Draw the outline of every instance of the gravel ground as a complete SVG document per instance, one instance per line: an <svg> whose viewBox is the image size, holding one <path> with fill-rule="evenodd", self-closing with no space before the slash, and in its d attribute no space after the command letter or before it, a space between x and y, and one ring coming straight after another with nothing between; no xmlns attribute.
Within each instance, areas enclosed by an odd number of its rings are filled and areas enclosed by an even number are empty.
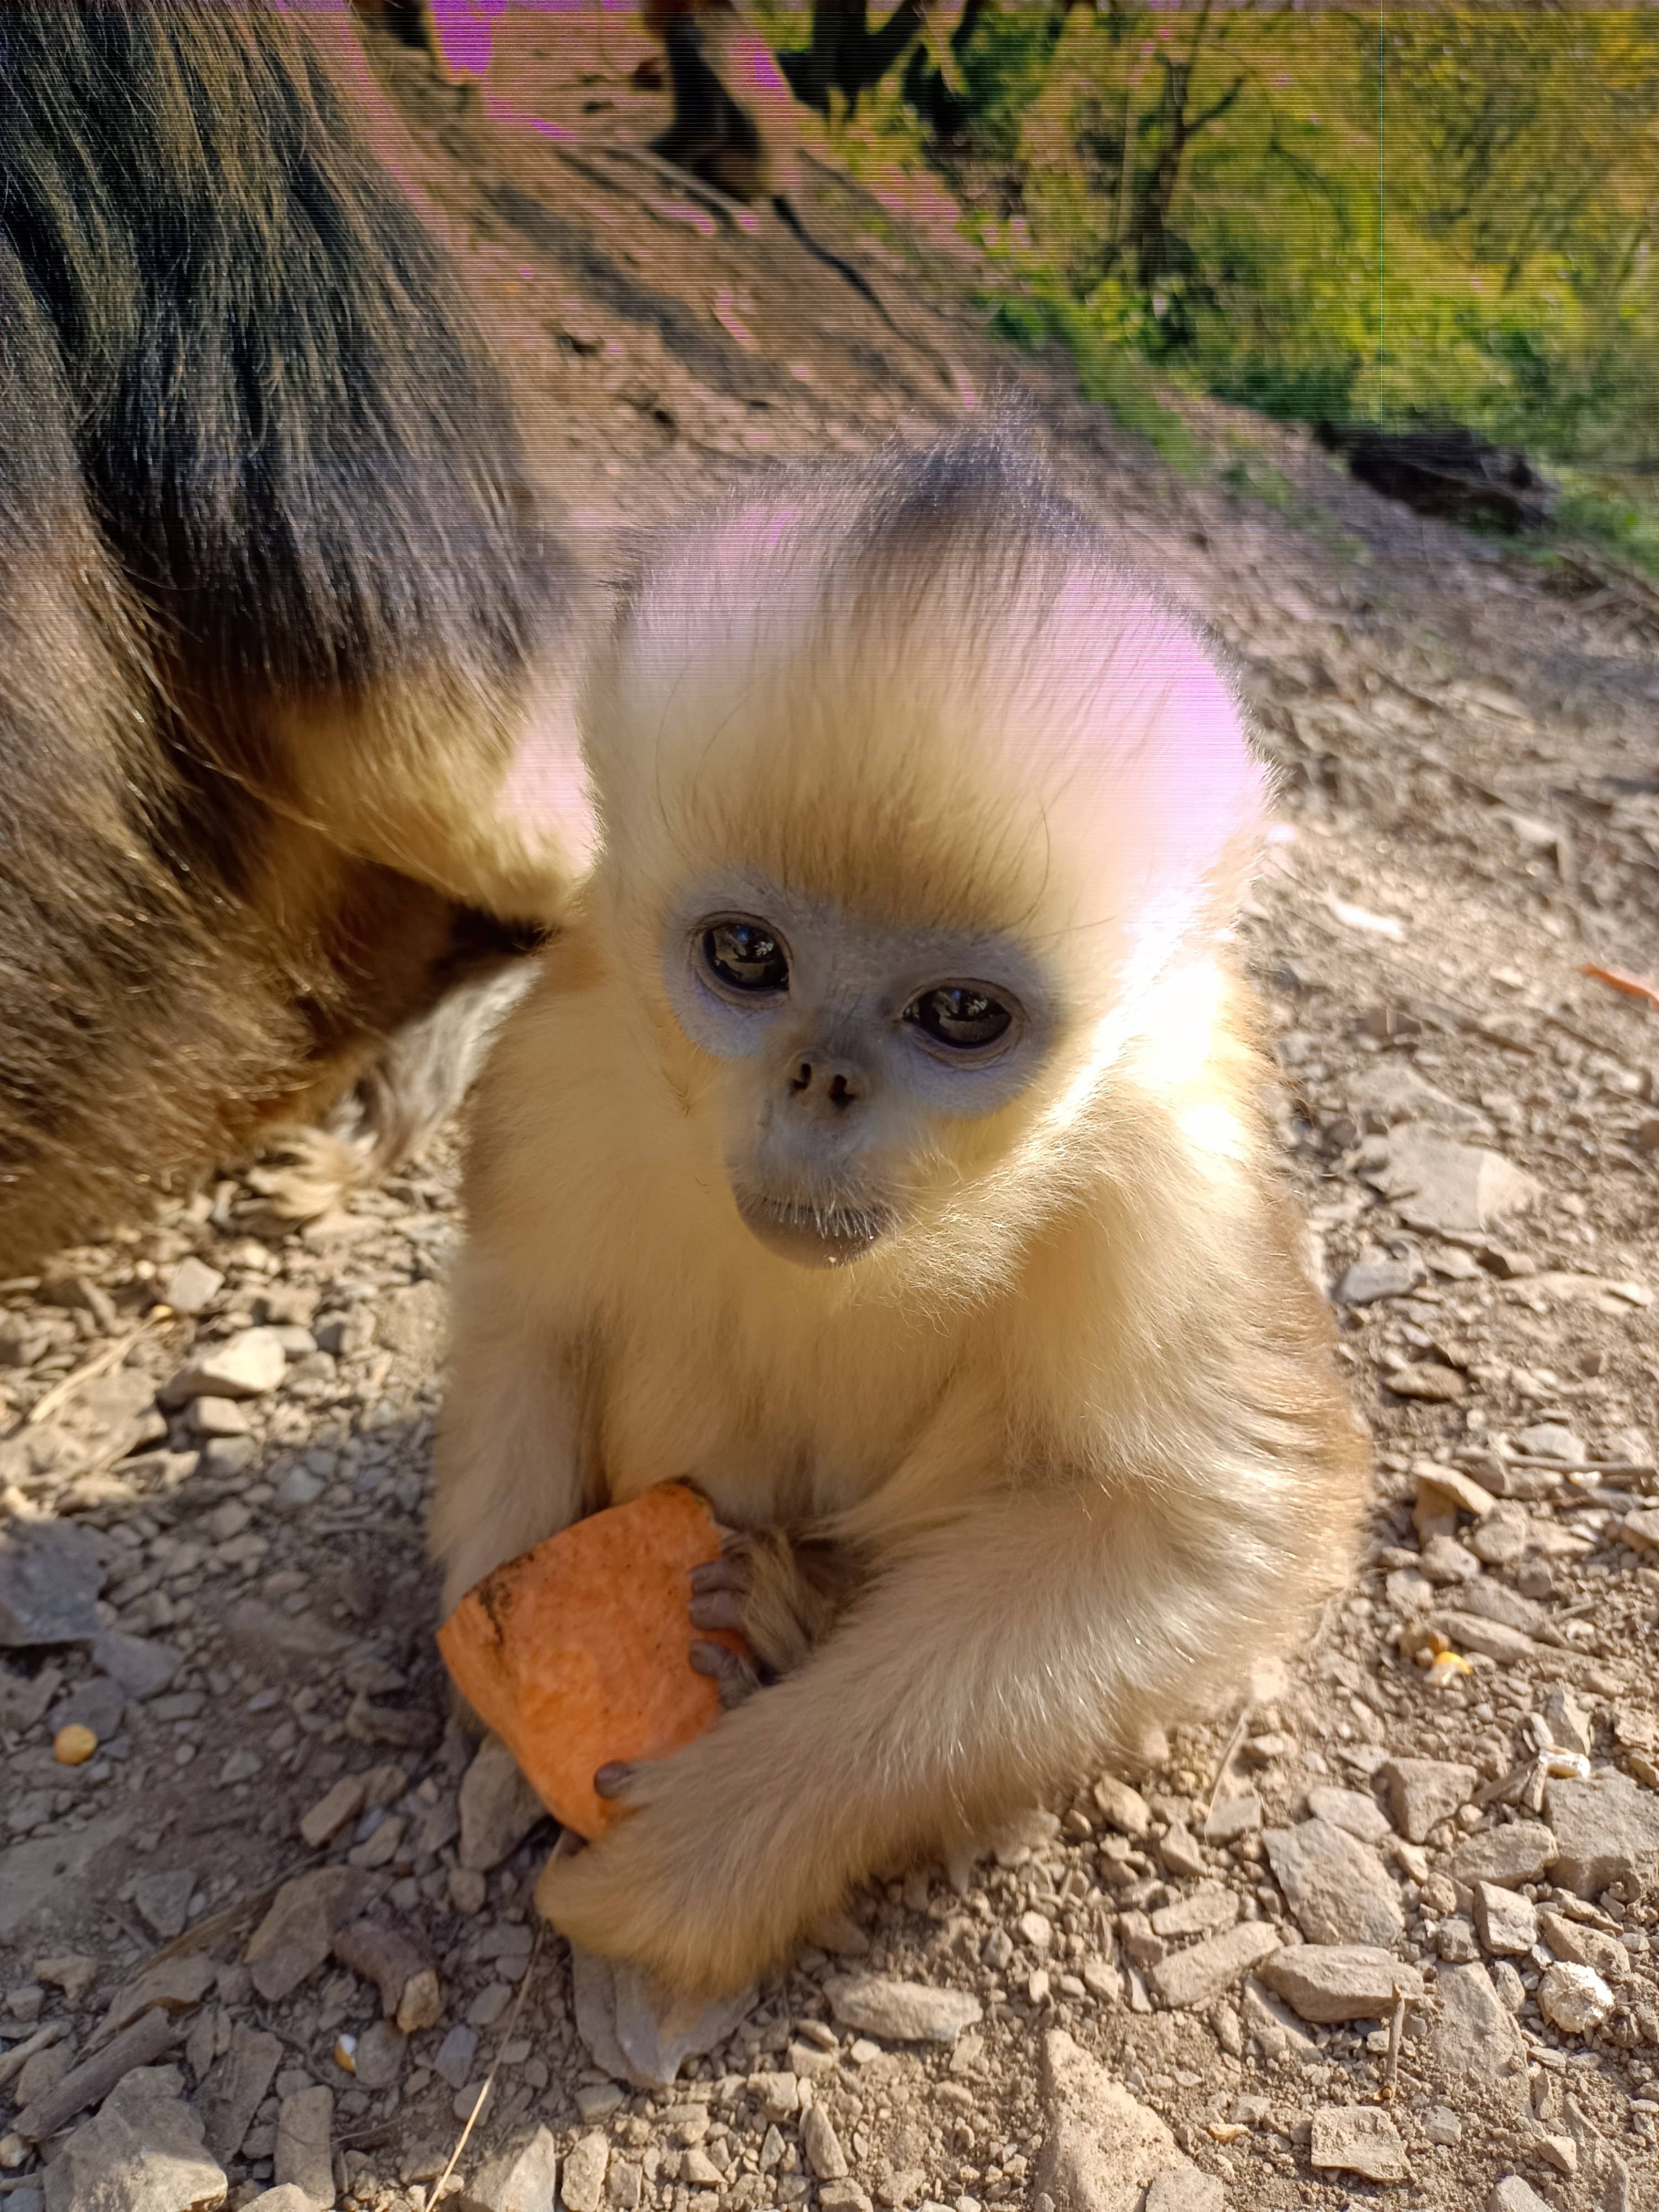
<svg viewBox="0 0 1659 2212"><path fill-rule="evenodd" d="M1158 2212L1369 2205L1641 2212L1659 2203L1658 1479L1659 1013L1581 969L1652 970L1659 901L1659 619L1637 586L1567 577L1372 497L1297 434L1216 404L1186 403L1205 460L1177 477L1071 395L1056 366L994 353L965 306L965 271L918 191L870 234L868 197L821 185L811 219L882 288L902 338L769 226L750 239L615 153L656 120L613 53L507 40L504 95L604 144L587 150L493 123L399 65L431 202L515 361L540 467L603 570L617 535L763 459L919 435L1003 377L1024 381L1057 467L1233 646L1285 784L1273 860L1240 932L1285 1079L1280 1128L1379 1467L1368 1558L1297 1661L1250 1680L1245 1705L1148 1742L1133 1772L1090 1778L966 1862L872 1890L779 1978L701 2023L656 2022L644 1992L537 1929L529 1898L552 1830L507 1763L447 1723L421 1529L456 1219L452 1142L342 1214L284 1220L281 1174L228 1175L161 1219L0 1290L0 2203L8 2209L427 2205L486 2080L494 2080L447 2200L509 2212L886 2206Z"/></svg>

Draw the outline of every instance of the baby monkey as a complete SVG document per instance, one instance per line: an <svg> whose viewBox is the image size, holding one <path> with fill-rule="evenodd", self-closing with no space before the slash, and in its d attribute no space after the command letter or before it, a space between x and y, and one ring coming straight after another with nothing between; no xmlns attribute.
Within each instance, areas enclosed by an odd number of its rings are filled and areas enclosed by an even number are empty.
<svg viewBox="0 0 1659 2212"><path fill-rule="evenodd" d="M726 1670L729 1711L672 1759L601 1774L633 1812L593 1848L549 1863L538 1903L560 1931L693 1991L731 1990L781 1959L865 1877L937 1854L1079 1778L1162 1717L1241 1679L1343 1576L1364 1488L1364 1457L1275 1165L1252 1014L1224 944L1256 848L1266 788L1234 696L1196 636L998 434L750 494L659 549L623 608L586 698L586 763L601 844L576 914L497 1044L477 1109L433 1535L452 1604L484 1572L580 1516L675 1476L698 1486L733 1535L694 1599L698 1626L742 1625L765 1686Z"/></svg>

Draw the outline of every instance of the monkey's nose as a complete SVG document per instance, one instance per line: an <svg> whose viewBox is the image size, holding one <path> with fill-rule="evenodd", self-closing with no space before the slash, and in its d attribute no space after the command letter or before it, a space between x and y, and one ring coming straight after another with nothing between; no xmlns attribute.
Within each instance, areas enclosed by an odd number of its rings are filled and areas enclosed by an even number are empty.
<svg viewBox="0 0 1659 2212"><path fill-rule="evenodd" d="M842 1113L856 1103L864 1095L867 1085L863 1073L854 1063L808 1053L799 1055L788 1077L788 1088L799 1104Z"/></svg>

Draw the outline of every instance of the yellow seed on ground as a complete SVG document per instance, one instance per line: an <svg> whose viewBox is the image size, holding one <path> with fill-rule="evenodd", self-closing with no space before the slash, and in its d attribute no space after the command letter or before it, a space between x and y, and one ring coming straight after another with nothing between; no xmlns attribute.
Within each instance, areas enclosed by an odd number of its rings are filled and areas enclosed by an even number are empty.
<svg viewBox="0 0 1659 2212"><path fill-rule="evenodd" d="M82 1724L72 1723L59 1729L54 1739L54 1755L58 1761L67 1765L78 1765L90 1759L98 1748L98 1738L91 1729Z"/></svg>

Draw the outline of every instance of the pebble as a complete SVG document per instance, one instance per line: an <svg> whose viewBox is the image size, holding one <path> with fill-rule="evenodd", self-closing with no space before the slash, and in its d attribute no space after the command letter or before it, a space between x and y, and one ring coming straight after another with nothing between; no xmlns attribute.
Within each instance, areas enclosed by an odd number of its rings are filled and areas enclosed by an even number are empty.
<svg viewBox="0 0 1659 2212"><path fill-rule="evenodd" d="M1606 1982L1623 1981L1630 1969L1630 1954L1614 1936L1595 1928L1582 1925L1553 1911L1540 1911L1538 1917L1540 1935L1558 1959L1593 1968Z"/></svg>
<svg viewBox="0 0 1659 2212"><path fill-rule="evenodd" d="M471 2027L458 2023L449 2030L431 2063L434 2071L453 2089L459 2090L465 2087L471 2075L471 2066L478 2047L478 2035Z"/></svg>
<svg viewBox="0 0 1659 2212"><path fill-rule="evenodd" d="M212 1440L246 1439L250 1436L251 1425L248 1415L236 1399L218 1395L204 1395L194 1398L190 1409L191 1425L197 1434Z"/></svg>
<svg viewBox="0 0 1659 2212"><path fill-rule="evenodd" d="M1526 1457L1554 1460L1571 1468L1583 1465L1587 1456L1583 1443L1571 1426L1555 1423L1535 1424L1519 1432L1515 1440L1516 1449Z"/></svg>
<svg viewBox="0 0 1659 2212"><path fill-rule="evenodd" d="M282 2055L282 2044L274 2034L243 2024L234 2029L228 2053L216 2064L202 2101L207 2142L216 2158L226 2162L238 2155L258 2109L269 2093Z"/></svg>
<svg viewBox="0 0 1659 2212"><path fill-rule="evenodd" d="M191 1255L182 1260L161 1280L157 1293L159 1300L179 1314L194 1318L216 1300L225 1282L224 1274Z"/></svg>
<svg viewBox="0 0 1659 2212"><path fill-rule="evenodd" d="M167 1941L179 1935L186 1923L190 1899L196 1887L197 1876L187 1869L142 1875L133 1884L132 1902L138 1913L159 1937Z"/></svg>
<svg viewBox="0 0 1659 2212"><path fill-rule="evenodd" d="M1144 1798L1128 1784L1108 1773L1095 1783L1092 1794L1097 1807L1110 1825L1136 1841L1144 1838L1151 1832L1152 1813Z"/></svg>
<svg viewBox="0 0 1659 2212"><path fill-rule="evenodd" d="M1233 1891L1210 1881L1152 1915L1151 1924L1157 1936L1163 1937L1212 1935L1233 1925L1239 1917L1240 1900Z"/></svg>
<svg viewBox="0 0 1659 2212"><path fill-rule="evenodd" d="M1400 1995L1419 2002L1424 1994L1423 1975L1417 1967L1401 1961L1386 1950L1372 1946L1306 1944L1283 1948L1264 1961L1259 1971L1263 1982L1290 2003L1302 2020L1328 2025L1355 2019L1388 2017Z"/></svg>
<svg viewBox="0 0 1659 2212"><path fill-rule="evenodd" d="M101 1540L94 1530L67 1521L13 1518L0 1526L0 1645L17 1649L93 1642L100 1633L96 1603L106 1578Z"/></svg>
<svg viewBox="0 0 1659 2212"><path fill-rule="evenodd" d="M204 1397L233 1400L266 1395L276 1389L286 1370L287 1356L274 1328L264 1326L241 1330L222 1343L203 1348L162 1386L156 1397L163 1406L177 1407Z"/></svg>
<svg viewBox="0 0 1659 2212"><path fill-rule="evenodd" d="M1381 1844L1394 1833L1390 1823L1371 1797L1360 1792L1322 1784L1308 1792L1309 1812L1315 1817L1332 1822L1368 1844Z"/></svg>
<svg viewBox="0 0 1659 2212"><path fill-rule="evenodd" d="M1294 1917L1310 1942L1334 1944L1356 1943L1389 1948L1403 1932L1405 1920L1395 1887L1374 1853L1345 1829L1316 1817L1291 1828L1265 1831L1263 1838L1271 1867Z"/></svg>
<svg viewBox="0 0 1659 2212"><path fill-rule="evenodd" d="M1310 2160L1314 2169L1354 2172L1372 2181L1392 2182L1408 2179L1410 2170L1402 2141L1392 2120L1379 2107L1370 2106L1322 2106L1313 2113Z"/></svg>
<svg viewBox="0 0 1659 2212"><path fill-rule="evenodd" d="M599 2212L610 2157L610 2145L605 2135L595 2131L580 2138L565 2157L562 2183L562 2202L568 2212Z"/></svg>
<svg viewBox="0 0 1659 2212"><path fill-rule="evenodd" d="M1470 1534L1467 1540L1469 1551L1486 1565L1509 1565L1521 1559L1532 1538L1532 1522L1524 1507L1516 1501L1499 1502L1492 1515Z"/></svg>
<svg viewBox="0 0 1659 2212"><path fill-rule="evenodd" d="M1480 1559L1461 1543L1447 1534L1435 1534L1423 1545L1418 1570L1425 1581L1437 1587L1454 1586L1472 1581L1483 1572Z"/></svg>
<svg viewBox="0 0 1659 2212"><path fill-rule="evenodd" d="M1409 1123L1389 1135L1384 1167L1361 1172L1395 1204L1406 1225L1425 1231L1468 1235L1497 1227L1508 1217L1530 1210L1542 1194L1540 1183L1499 1154L1486 1148L1462 1145Z"/></svg>
<svg viewBox="0 0 1659 2212"><path fill-rule="evenodd" d="M373 2022L359 2037L355 2055L355 2075L360 2086L373 2092L388 2088L399 2079L405 2059L409 2039L389 2021L384 2019Z"/></svg>
<svg viewBox="0 0 1659 2212"><path fill-rule="evenodd" d="M1212 2001L1250 1969L1279 1948L1279 1938L1273 1928L1263 1921L1242 1922L1223 1934L1169 1956L1152 1970L1151 1979L1158 1995L1174 2009Z"/></svg>
<svg viewBox="0 0 1659 2212"><path fill-rule="evenodd" d="M76 2130L58 2150L46 2175L45 2212L202 2212L222 2203L228 2186L225 2173L204 2145L203 2122L182 2099L183 2076L175 2066L146 2066L130 2072L109 2092L96 2116Z"/></svg>
<svg viewBox="0 0 1659 2212"><path fill-rule="evenodd" d="M820 2106L813 2104L802 2117L800 2130L802 2148L815 2177L821 2181L846 2179L848 2170L846 2156L831 2121Z"/></svg>
<svg viewBox="0 0 1659 2212"><path fill-rule="evenodd" d="M1347 1267L1336 1288L1336 1301L1348 1305L1364 1305L1408 1293L1420 1279L1420 1268L1412 1261L1395 1260L1382 1251L1370 1249L1362 1251Z"/></svg>
<svg viewBox="0 0 1659 2212"><path fill-rule="evenodd" d="M1490 1954L1516 1955L1528 1953L1539 1937L1538 1915L1531 1902L1517 1892L1484 1880L1473 1883L1474 1922L1483 1947Z"/></svg>
<svg viewBox="0 0 1659 2212"><path fill-rule="evenodd" d="M1487 2199L1486 2212L1553 2212L1553 2208L1519 2175L1511 2175L1500 2179Z"/></svg>
<svg viewBox="0 0 1659 2212"><path fill-rule="evenodd" d="M1206 1841L1217 1844L1230 1844L1259 1830L1263 1824L1264 1809L1261 1797L1254 1792L1247 1792L1218 1800L1203 1825L1201 1832Z"/></svg>
<svg viewBox="0 0 1659 2212"><path fill-rule="evenodd" d="M1550 1780L1545 1790L1545 1808L1556 1849L1552 1878L1558 1886L1588 1899L1608 1890L1633 1901L1654 1879L1659 1856L1659 1794L1641 1788L1625 1774L1611 1769L1588 1781L1571 1779Z"/></svg>
<svg viewBox="0 0 1659 2212"><path fill-rule="evenodd" d="M521 1775L510 1750L500 1737L486 1735L468 1768L459 1790L460 1843L459 1856L461 1869L485 1874L507 1858L536 1826L549 1817L546 1809Z"/></svg>
<svg viewBox="0 0 1659 2212"><path fill-rule="evenodd" d="M1614 2003L1613 1991L1599 1975L1588 1966L1558 1961L1547 1967L1536 1992L1539 2009L1547 2021L1566 2033L1581 2035L1606 2021Z"/></svg>
<svg viewBox="0 0 1659 2212"><path fill-rule="evenodd" d="M332 2205L335 2195L331 2144L334 2102L333 2093L325 2086L314 2085L295 2090L282 2099L276 2125L273 2178L278 2187L287 2183L300 2189L318 2205Z"/></svg>
<svg viewBox="0 0 1659 2212"><path fill-rule="evenodd" d="M1043 2038L1041 2057L1041 2086L1044 2108L1044 2137L1035 2174L1034 2203L1049 2203L1073 2212L1142 2212L1152 2186L1165 2172L1184 2173L1193 2169L1162 2117L1139 2100L1061 2030L1051 2030Z"/></svg>
<svg viewBox="0 0 1659 2212"><path fill-rule="evenodd" d="M545 2125L539 2125L526 2142L503 2150L489 2159L465 2185L456 2203L457 2212L555 2212L557 2160L554 2137Z"/></svg>
<svg viewBox="0 0 1659 2212"><path fill-rule="evenodd" d="M1452 1878L1469 1888L1481 1880L1510 1888L1540 1881L1557 1859L1557 1841L1550 1828L1534 1821L1520 1821L1474 1832L1456 1846L1452 1860Z"/></svg>
<svg viewBox="0 0 1659 2212"><path fill-rule="evenodd" d="M362 1812L366 1794L366 1777L361 1774L342 1777L301 1820L300 1830L303 1841L313 1849L322 1848Z"/></svg>
<svg viewBox="0 0 1659 2212"><path fill-rule="evenodd" d="M1484 1964L1443 1965L1435 1981L1441 2009L1428 2029L1428 2045L1440 2072L1452 2082L1466 2079L1496 2088L1519 2079L1524 2085L1525 2047L1515 2020L1502 2003Z"/></svg>
<svg viewBox="0 0 1659 2212"><path fill-rule="evenodd" d="M309 1871L284 1884L243 1952L244 1961L252 1970L253 1985L268 2002L278 2002L313 1975L327 1958L334 1935L360 1914L384 1887L384 1877L348 1867L324 1867Z"/></svg>
<svg viewBox="0 0 1659 2212"><path fill-rule="evenodd" d="M1497 1664L1507 1666L1534 1661L1539 1647L1531 1635L1468 1610L1453 1609L1437 1613L1436 1622L1455 1650L1491 1658Z"/></svg>
<svg viewBox="0 0 1659 2212"><path fill-rule="evenodd" d="M1424 2133L1428 2141L1437 2147L1449 2148L1456 2145L1462 2140L1462 2126L1461 2119L1448 2107L1438 2106L1431 2108L1424 2120Z"/></svg>
<svg viewBox="0 0 1659 2212"><path fill-rule="evenodd" d="M976 2025L983 2016L980 2002L969 1993L869 1975L830 1979L826 1989L834 2018L842 2025L890 2040L952 2043L963 2030Z"/></svg>

